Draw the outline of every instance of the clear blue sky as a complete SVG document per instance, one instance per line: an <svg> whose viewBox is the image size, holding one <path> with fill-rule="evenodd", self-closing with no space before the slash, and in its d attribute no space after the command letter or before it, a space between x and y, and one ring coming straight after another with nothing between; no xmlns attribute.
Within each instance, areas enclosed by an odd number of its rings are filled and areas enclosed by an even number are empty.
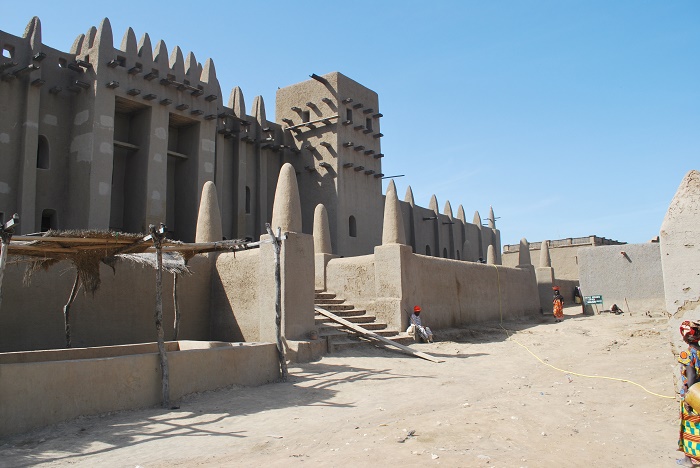
<svg viewBox="0 0 700 468"><path fill-rule="evenodd" d="M395 180L401 197L410 183L417 203L426 207L434 193L441 209L449 199L454 210L462 203L470 221L476 209L485 217L493 205L504 244L517 243L522 236L531 241L597 235L629 242L644 242L657 235L666 210L685 172L700 168L700 1L559 1L346 1L155 2L122 0L115 2L4 2L0 29L19 36L33 15L41 17L43 42L67 52L76 36L109 17L117 47L126 28L132 26L138 38L147 31L154 45L162 38L171 51L176 44L203 63L209 56L214 59L225 100L232 87L241 86L249 106L255 95L263 95L270 120L274 114L275 89L307 79L309 74L339 71L377 92L380 99L385 175L406 174Z"/></svg>

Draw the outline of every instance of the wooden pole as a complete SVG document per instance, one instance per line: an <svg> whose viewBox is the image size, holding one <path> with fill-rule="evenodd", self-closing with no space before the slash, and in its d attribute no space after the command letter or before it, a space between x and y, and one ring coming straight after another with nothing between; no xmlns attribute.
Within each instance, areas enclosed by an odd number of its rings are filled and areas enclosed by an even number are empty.
<svg viewBox="0 0 700 468"><path fill-rule="evenodd" d="M13 234L15 225L19 223L19 216L15 213L11 219L6 223L4 223L4 217L0 215L0 310L2 305L2 285L9 247L10 242Z"/></svg>
<svg viewBox="0 0 700 468"><path fill-rule="evenodd" d="M276 336L278 355L281 371L281 380L286 382L288 375L286 360L281 334L281 270L280 263L281 241L281 229L277 228L277 235L274 234L269 223L265 225L268 233L271 236L273 243L275 270L275 312Z"/></svg>
<svg viewBox="0 0 700 468"><path fill-rule="evenodd" d="M0 311L2 304L2 285L7 256L7 252L9 247L9 236L7 236L3 233L1 238L0 247Z"/></svg>
<svg viewBox="0 0 700 468"><path fill-rule="evenodd" d="M157 333L158 349L160 359L162 380L162 407L167 409L170 405L169 398L169 372L167 356L164 343L163 317L162 306L162 241L164 237L165 225L161 223L160 227L157 231L154 225L150 225L150 231L156 252L157 263L156 276L156 305L155 320Z"/></svg>
<svg viewBox="0 0 700 468"><path fill-rule="evenodd" d="M177 289L178 281L178 273L173 273L174 278L173 281L173 291L174 313L174 336L173 340L178 341L179 332L180 324L180 311L178 301L178 293Z"/></svg>
<svg viewBox="0 0 700 468"><path fill-rule="evenodd" d="M76 297L79 287L80 277L80 273L76 271L76 277L69 297L67 303L63 306L64 321L64 325L66 341L66 348L72 348L71 338L70 317L70 308Z"/></svg>

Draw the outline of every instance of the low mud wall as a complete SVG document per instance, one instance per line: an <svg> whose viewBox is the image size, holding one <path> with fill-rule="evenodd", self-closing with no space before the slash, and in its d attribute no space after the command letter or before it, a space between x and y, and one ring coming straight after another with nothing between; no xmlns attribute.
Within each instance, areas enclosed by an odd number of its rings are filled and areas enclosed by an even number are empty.
<svg viewBox="0 0 700 468"><path fill-rule="evenodd" d="M156 342L143 344L90 348L8 353L0 353L0 436L24 432L35 428L86 415L155 406L161 404L161 374ZM176 401L185 395L234 385L255 386L274 381L280 375L275 345L270 343L236 343L182 341L166 343L170 375L170 401Z"/></svg>
<svg viewBox="0 0 700 468"><path fill-rule="evenodd" d="M101 285L94 295L83 293L82 288L71 308L71 336L73 348L104 346L150 342L158 339L154 320L156 275L155 269L121 261L114 270L105 265L100 266ZM23 283L26 263L11 263L6 269L2 286L3 299L0 308L0 352L26 351L65 348L65 337L63 308L69 296L75 277L75 269L70 262L60 262L47 270L35 272L28 286ZM181 277L178 283L178 299L181 316L179 340L209 340L209 311L211 263L207 257L195 256L188 264L192 274ZM170 273L163 273L163 319L166 341L174 338L173 277Z"/></svg>
<svg viewBox="0 0 700 468"><path fill-rule="evenodd" d="M409 314L415 305L420 305L425 312L422 316L425 323L436 329L460 326L477 322L517 317L527 314L539 313L540 306L537 285L533 270L490 265L432 257L412 253L409 246L395 244L377 247L373 255L329 260L327 272L327 290L368 311L393 329L406 329Z"/></svg>

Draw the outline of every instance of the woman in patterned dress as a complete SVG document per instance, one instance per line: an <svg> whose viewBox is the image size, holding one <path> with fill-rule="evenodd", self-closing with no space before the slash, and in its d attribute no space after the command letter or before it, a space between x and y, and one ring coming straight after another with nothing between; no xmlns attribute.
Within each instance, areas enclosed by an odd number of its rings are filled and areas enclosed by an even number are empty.
<svg viewBox="0 0 700 468"><path fill-rule="evenodd" d="M563 311L563 303L564 305L563 297L560 293L560 289L557 285L553 287L554 292L553 305L553 314L555 318L556 322L561 322L564 316Z"/></svg>
<svg viewBox="0 0 700 468"><path fill-rule="evenodd" d="M680 353L679 358L682 384L680 389L681 401L679 446L678 450L684 452L686 457L686 465L692 466L700 463L700 414L687 403L685 398L690 387L697 382L700 374L700 359L698 359L700 348L698 343L700 339L700 324L696 322L684 321L679 328L684 341L688 344L688 350Z"/></svg>

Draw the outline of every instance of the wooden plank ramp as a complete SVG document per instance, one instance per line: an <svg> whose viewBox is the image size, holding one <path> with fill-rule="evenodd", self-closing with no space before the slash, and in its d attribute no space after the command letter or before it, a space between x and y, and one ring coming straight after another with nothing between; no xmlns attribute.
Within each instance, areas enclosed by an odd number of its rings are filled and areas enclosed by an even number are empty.
<svg viewBox="0 0 700 468"><path fill-rule="evenodd" d="M336 315L329 311L315 305L315 310L322 315L366 337L374 339L388 345L393 346L405 353L411 355L433 362L438 363L445 362L428 354L417 351L407 346L395 342L387 338L365 329Z"/></svg>

